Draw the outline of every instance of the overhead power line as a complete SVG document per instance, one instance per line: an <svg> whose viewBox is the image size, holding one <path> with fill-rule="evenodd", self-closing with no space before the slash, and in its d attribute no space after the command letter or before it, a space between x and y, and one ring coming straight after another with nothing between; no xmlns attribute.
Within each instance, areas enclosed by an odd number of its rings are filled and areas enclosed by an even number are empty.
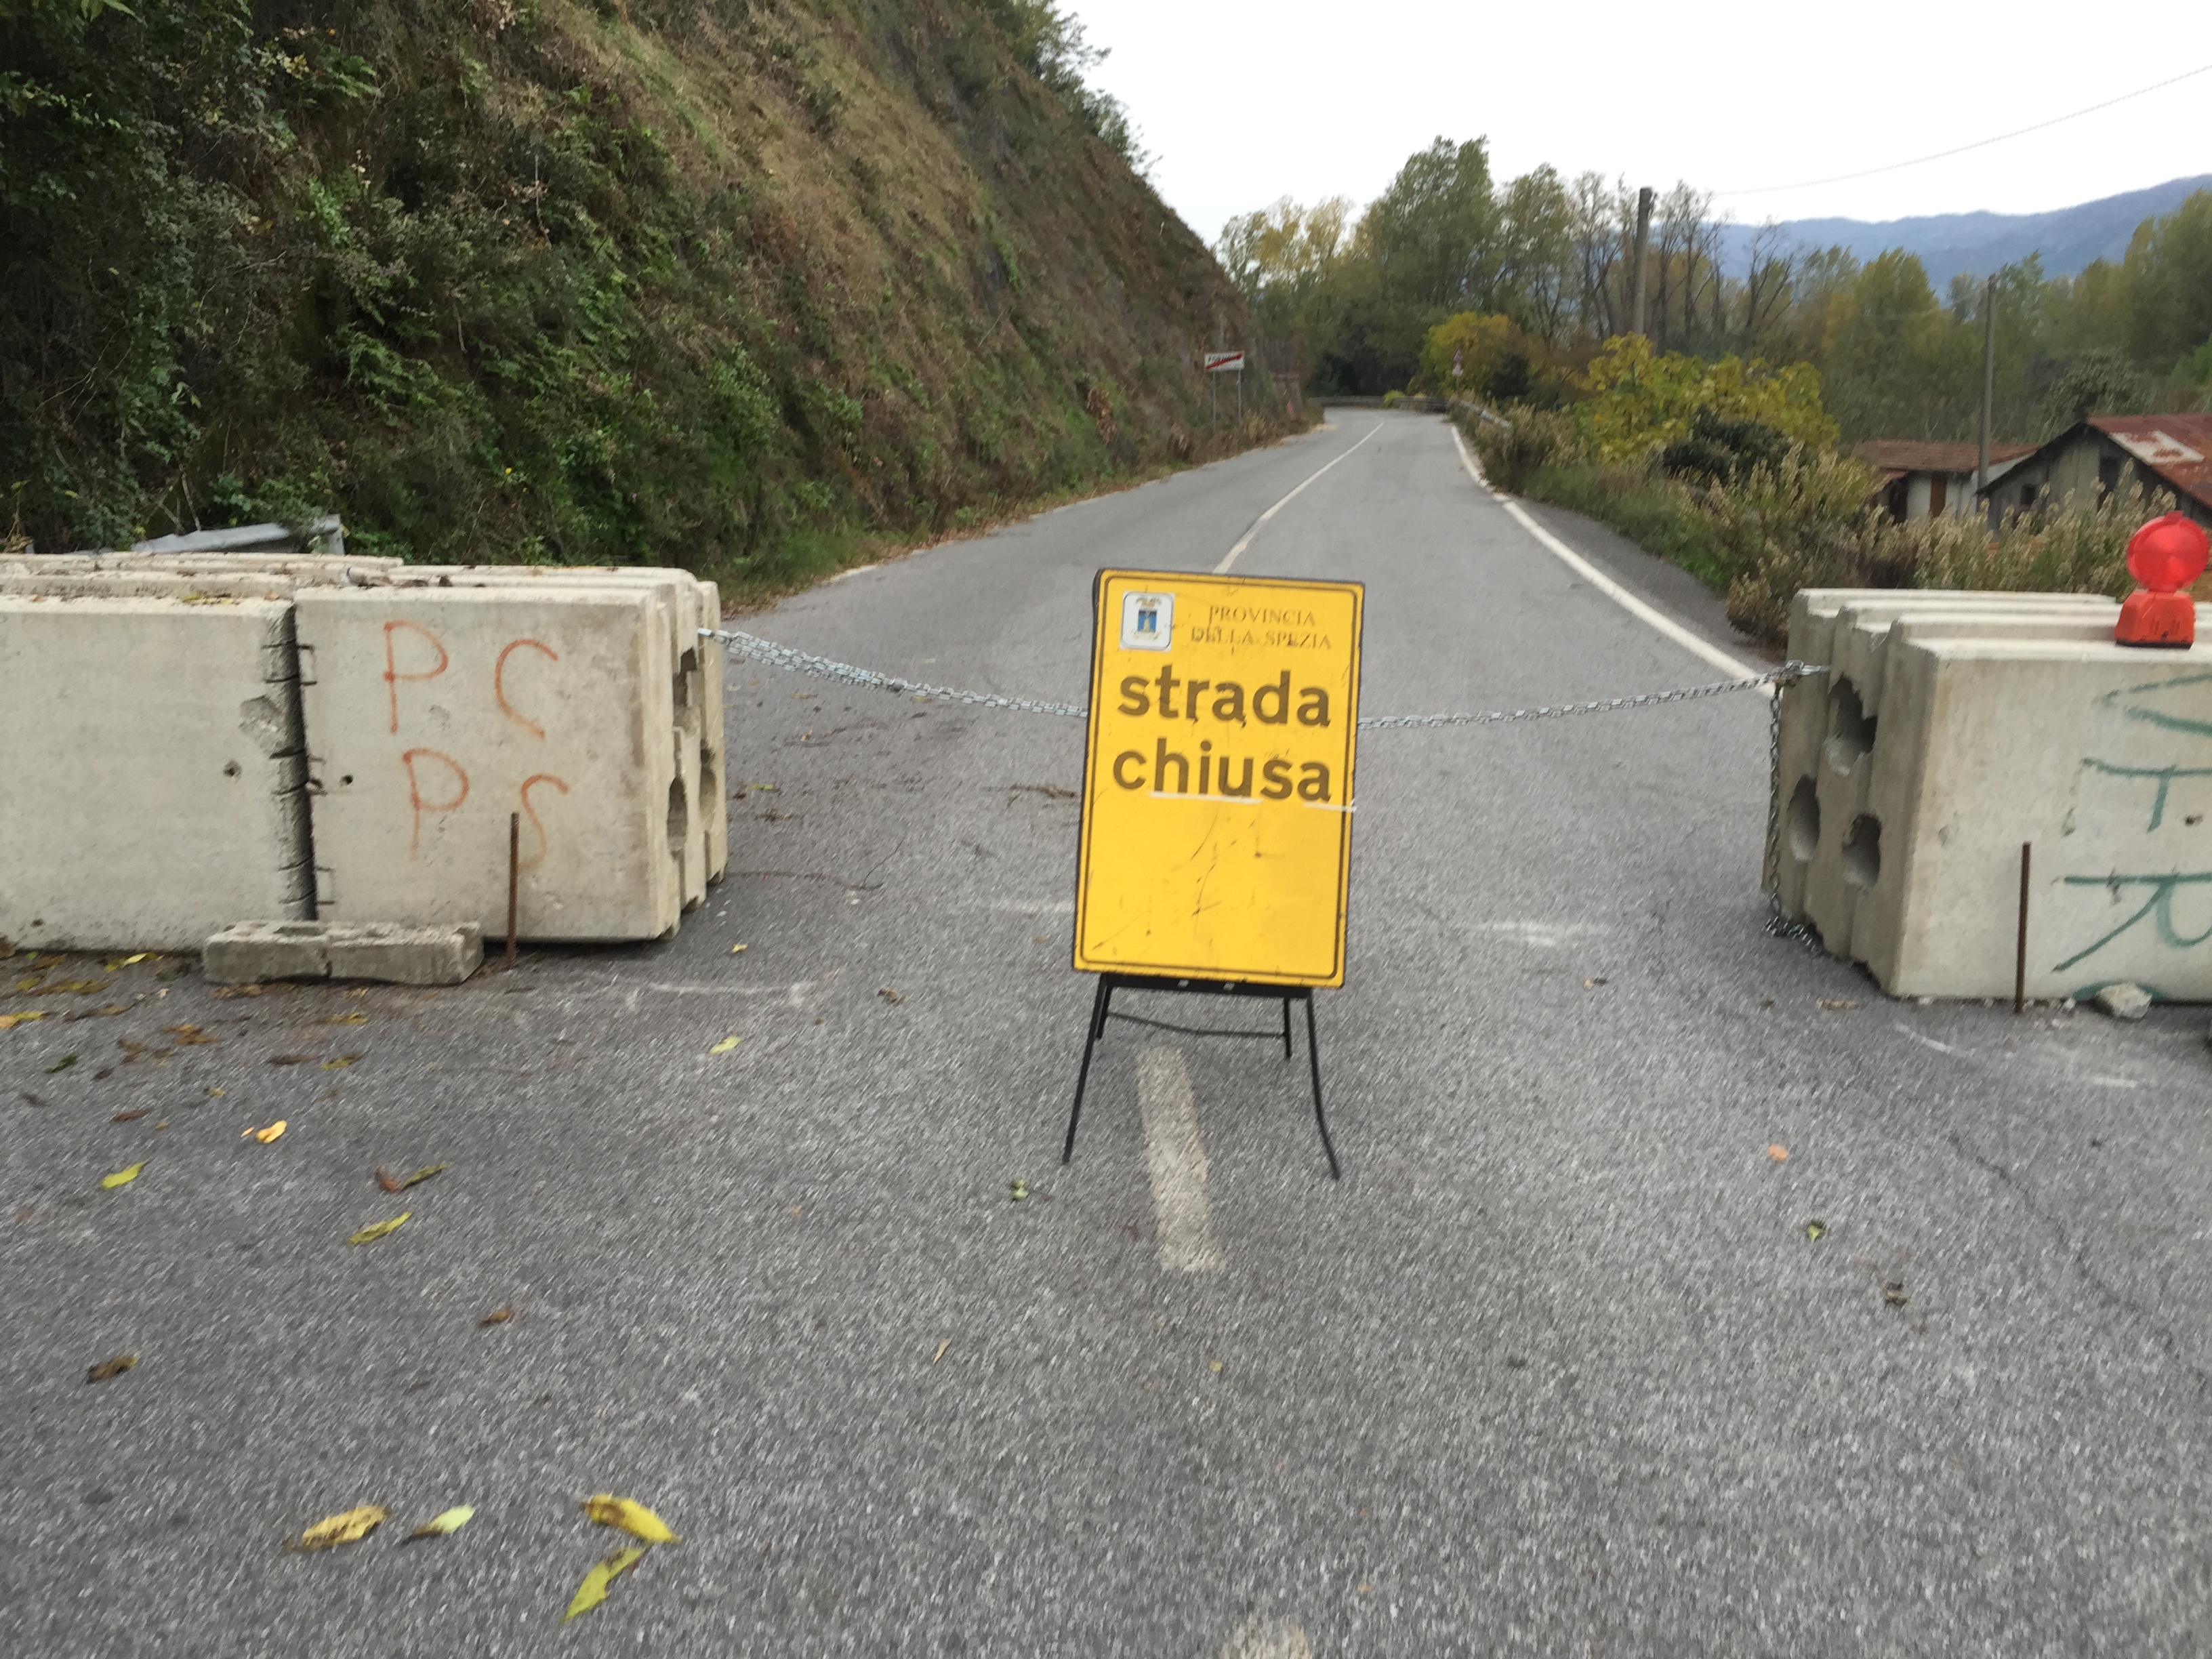
<svg viewBox="0 0 2212 1659"><path fill-rule="evenodd" d="M1875 176L1952 157L2039 131L2113 106L2212 71L2212 62L2165 80L2123 94L2094 105L2024 127L1936 153L1851 173L1796 183L1714 192L1718 197L1742 197L1806 189Z"/></svg>

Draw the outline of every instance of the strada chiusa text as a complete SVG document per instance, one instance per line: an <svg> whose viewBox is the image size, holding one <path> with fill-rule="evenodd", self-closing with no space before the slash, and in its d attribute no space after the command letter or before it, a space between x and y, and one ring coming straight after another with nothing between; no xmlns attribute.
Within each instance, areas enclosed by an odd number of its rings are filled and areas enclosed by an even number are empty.
<svg viewBox="0 0 2212 1659"><path fill-rule="evenodd" d="M1163 664L1156 677L1129 675L1120 682L1120 714L1197 724L1204 718L1224 726L1290 726L1327 728L1332 721L1328 690L1312 685L1293 690L1290 672L1249 692L1239 682L1178 678L1170 664ZM1197 744L1195 790L1192 789L1193 756L1170 748L1167 738L1161 736L1151 757L1133 749L1118 754L1110 767L1115 782L1123 789L1167 794L1212 794L1237 799L1288 799L1295 792L1303 801L1327 803L1332 800L1330 768L1317 760L1294 765L1284 757L1269 758L1255 770L1255 758L1245 756L1232 781L1232 759L1226 752L1216 756L1211 738Z"/></svg>

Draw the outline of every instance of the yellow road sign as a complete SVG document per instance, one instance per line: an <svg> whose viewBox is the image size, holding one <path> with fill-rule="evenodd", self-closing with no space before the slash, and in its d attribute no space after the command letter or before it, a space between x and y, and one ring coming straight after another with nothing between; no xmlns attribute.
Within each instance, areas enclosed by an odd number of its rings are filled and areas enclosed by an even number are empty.
<svg viewBox="0 0 2212 1659"><path fill-rule="evenodd" d="M1289 985L1336 986L1343 983L1363 590L1360 584L1105 569L1098 574L1075 925L1074 965L1079 971L1143 973Z"/></svg>

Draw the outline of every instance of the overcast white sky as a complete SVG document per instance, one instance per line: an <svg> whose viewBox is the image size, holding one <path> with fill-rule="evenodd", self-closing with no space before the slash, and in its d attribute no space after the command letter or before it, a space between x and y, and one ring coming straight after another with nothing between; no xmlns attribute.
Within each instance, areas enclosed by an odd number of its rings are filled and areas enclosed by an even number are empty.
<svg viewBox="0 0 2212 1659"><path fill-rule="evenodd" d="M1664 189L1680 178L1719 192L1800 183L1936 152L2049 118L2212 62L2202 4L2154 0L2112 11L2045 1L1994 11L1904 0L1861 0L1849 7L1704 0L1675 9L1586 0L1505 6L1460 0L1071 0L1095 45L1111 50L1092 80L1125 101L1157 160L1152 174L1165 199L1209 242L1227 218L1287 194L1304 202L1342 193L1364 204L1381 191L1408 155L1438 136L1487 138L1501 179L1547 161L1567 175L1591 168ZM1835 216L1874 220L1974 210L2040 211L2212 170L2212 73L2100 112L1959 158L1826 187L1729 196L1716 204L1741 222Z"/></svg>

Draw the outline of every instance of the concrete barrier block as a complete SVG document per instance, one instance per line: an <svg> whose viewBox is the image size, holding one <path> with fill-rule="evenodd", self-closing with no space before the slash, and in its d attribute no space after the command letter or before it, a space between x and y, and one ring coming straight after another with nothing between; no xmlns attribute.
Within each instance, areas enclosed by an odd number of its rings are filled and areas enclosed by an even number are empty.
<svg viewBox="0 0 2212 1659"><path fill-rule="evenodd" d="M319 921L239 922L209 938L202 951L203 973L209 980L223 984L259 983L282 980L355 979L410 985L450 985L464 982L482 966L482 931L475 923L413 927L389 923L343 924Z"/></svg>
<svg viewBox="0 0 2212 1659"><path fill-rule="evenodd" d="M328 926L311 920L235 923L209 936L201 950L203 976L220 985L327 978L330 970L325 940Z"/></svg>
<svg viewBox="0 0 2212 1659"><path fill-rule="evenodd" d="M1856 668L1879 702L1856 743L1836 744L1854 710L1829 708L1827 736L1778 772L1778 858L1769 869L1784 911L1812 922L1834 954L1863 963L1884 988L1901 996L2008 997L2013 990L2021 844L2033 846L2027 993L2036 999L2089 995L2106 984L2133 981L2174 1000L2212 998L2212 670L2188 653L2130 650L2111 642L2111 601L2001 614L1912 606L1887 618L1855 606L1840 607L1829 644L1839 667ZM2199 607L2199 632L2212 638L2212 607Z"/></svg>
<svg viewBox="0 0 2212 1659"><path fill-rule="evenodd" d="M382 923L330 927L327 946L331 978L362 979L410 985L448 985L462 983L477 971L483 962L483 932L477 923L465 922L448 927L411 927Z"/></svg>
<svg viewBox="0 0 2212 1659"><path fill-rule="evenodd" d="M682 795L684 908L689 911L702 902L708 881L719 878L726 860L726 800L720 781L725 775L721 723L707 720L707 668L700 628L719 626L719 597L712 600L714 620L708 621L708 589L682 570L657 567L475 566L468 567L412 567L398 580L404 584L441 587L507 587L536 591L549 586L649 590L668 632L669 660L673 664L671 694L676 718L676 760ZM703 779L711 771L716 781L710 790Z"/></svg>
<svg viewBox="0 0 2212 1659"><path fill-rule="evenodd" d="M720 641L702 637L697 647L702 672L702 700L703 740L698 795L706 830L706 877L709 885L721 881L726 871L728 858L728 776L726 761L726 649ZM710 633L721 628L721 605L717 585L700 580L701 629Z"/></svg>
<svg viewBox="0 0 2212 1659"><path fill-rule="evenodd" d="M301 589L296 597L311 763L319 916L424 924L473 921L495 936L505 933L509 814L520 815L520 933L535 940L617 940L660 937L674 930L682 908L689 805L678 768L666 603L642 588L546 583Z"/></svg>
<svg viewBox="0 0 2212 1659"><path fill-rule="evenodd" d="M0 594L0 705L11 712L0 733L0 936L45 948L196 950L210 933L241 915L300 919L312 913L303 759L289 604L258 599L204 605L162 597L62 598Z"/></svg>
<svg viewBox="0 0 2212 1659"><path fill-rule="evenodd" d="M1765 855L1761 886L1781 898L1785 915L1808 921L1802 889L1817 822L1824 813L1832 821L1848 823L1856 805L1831 801L1815 805L1815 792L1832 790L1832 780L1858 778L1850 787L1863 792L1866 774L1855 771L1857 759L1872 750L1879 728L1879 657L1887 627L1899 617L1946 616L1999 619L2105 618L2107 631L2116 607L2100 596L1890 589L1802 590L1793 600L1790 659L1831 670L1784 690L1777 714L1777 834ZM1838 625L1848 614L1847 633L1863 636L1858 646L1838 646ZM1872 694L1852 677L1855 660L1861 674L1875 674Z"/></svg>

